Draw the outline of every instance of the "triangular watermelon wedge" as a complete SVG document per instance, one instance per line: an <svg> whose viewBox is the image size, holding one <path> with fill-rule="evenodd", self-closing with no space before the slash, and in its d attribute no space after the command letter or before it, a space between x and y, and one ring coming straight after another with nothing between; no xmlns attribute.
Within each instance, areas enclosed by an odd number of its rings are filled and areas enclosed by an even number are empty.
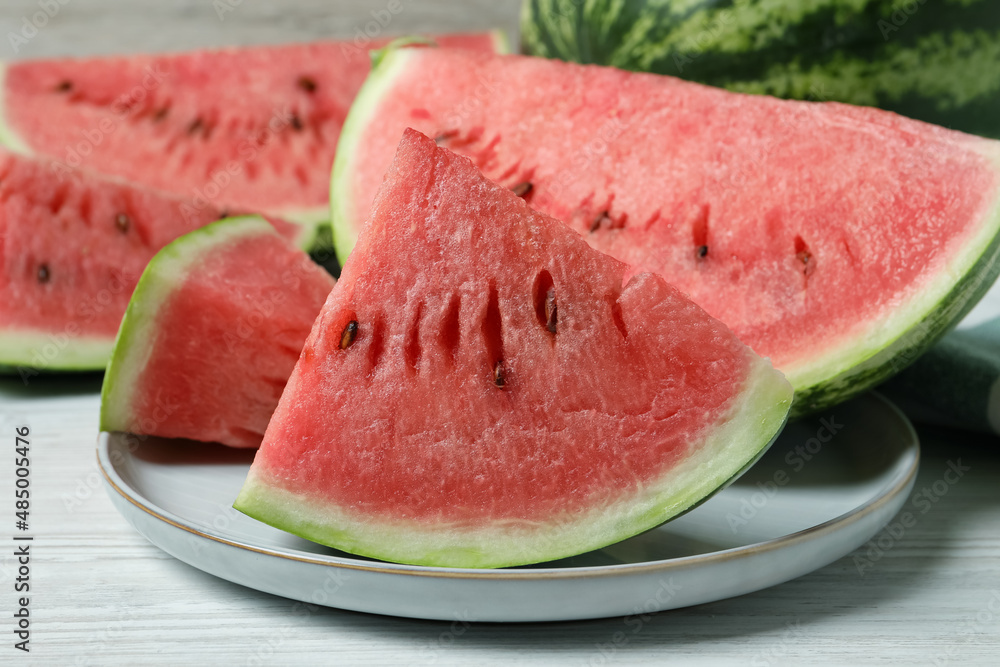
<svg viewBox="0 0 1000 667"><path fill-rule="evenodd" d="M100 430L217 442L236 447L258 447L265 429L315 319L334 284L334 279L258 216L222 219L177 239L157 253L143 272L124 316L103 381Z"/></svg>
<svg viewBox="0 0 1000 667"><path fill-rule="evenodd" d="M562 223L531 210L519 197L483 177L472 163L408 129L377 198L369 222L312 331L234 507L269 524L344 551L404 563L483 568L541 562L592 550L645 531L695 506L755 461L779 433L791 403L792 389L782 375L740 342L731 331L658 277L643 273L623 284L627 266L595 250Z"/></svg>

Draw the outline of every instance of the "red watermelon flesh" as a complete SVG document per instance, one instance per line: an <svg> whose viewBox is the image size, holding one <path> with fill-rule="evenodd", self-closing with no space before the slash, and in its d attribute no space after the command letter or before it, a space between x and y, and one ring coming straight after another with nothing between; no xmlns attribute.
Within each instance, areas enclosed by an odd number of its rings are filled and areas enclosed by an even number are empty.
<svg viewBox="0 0 1000 667"><path fill-rule="evenodd" d="M797 405L811 402L813 408L840 400L880 379L933 340L974 303L997 274L997 232L1000 227L1000 143L957 133L874 109L787 101L736 94L667 77L518 56L497 56L445 49L390 50L372 76L346 125L333 175L334 222L338 252L345 256L367 216L401 129L410 125L473 160L489 178L522 192L530 205L569 224L594 247L643 270L656 271L729 326L758 353L771 358L797 388Z"/></svg>
<svg viewBox="0 0 1000 667"><path fill-rule="evenodd" d="M223 213L214 207L204 207L194 217L182 213L189 201L81 170L65 170L44 159L33 159L0 152L0 364L25 367L33 372L42 369L103 369L131 294L147 262L160 248L179 236L219 218ZM298 233L296 226L276 220L274 224L290 239Z"/></svg>
<svg viewBox="0 0 1000 667"><path fill-rule="evenodd" d="M236 447L257 447L314 321L335 282L330 275L280 235L262 217L228 218L179 238L159 252L148 265L131 300L106 373L102 395L101 430L218 442Z"/></svg>
<svg viewBox="0 0 1000 667"><path fill-rule="evenodd" d="M788 383L726 328L659 278L647 273L628 278L628 266L596 251L557 221L531 210L522 200L481 176L472 163L408 129L372 210L371 219L313 329L266 434L235 507L270 524L342 550L400 562L473 567L492 567L542 561L594 549L650 528L692 507L756 459L780 429L792 398Z"/></svg>
<svg viewBox="0 0 1000 667"><path fill-rule="evenodd" d="M385 45L387 38L361 44L334 41L276 46L243 47L172 54L8 62L3 75L0 138L12 148L49 156L68 166L80 166L122 177L195 200L197 204L273 214L291 220L314 221L328 218L329 174L342 122L371 65L367 48ZM484 49L500 46L498 33L439 36L442 44Z"/></svg>

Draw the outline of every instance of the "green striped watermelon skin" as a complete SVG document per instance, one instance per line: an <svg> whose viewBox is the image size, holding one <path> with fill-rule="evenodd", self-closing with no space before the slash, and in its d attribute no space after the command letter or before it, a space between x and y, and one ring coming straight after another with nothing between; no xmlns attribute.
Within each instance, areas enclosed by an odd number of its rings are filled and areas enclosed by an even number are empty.
<svg viewBox="0 0 1000 667"><path fill-rule="evenodd" d="M1000 3L995 0L525 0L522 11L521 49L528 54L670 75L742 92L821 101L829 100L887 109L917 119L984 136L1000 137Z"/></svg>

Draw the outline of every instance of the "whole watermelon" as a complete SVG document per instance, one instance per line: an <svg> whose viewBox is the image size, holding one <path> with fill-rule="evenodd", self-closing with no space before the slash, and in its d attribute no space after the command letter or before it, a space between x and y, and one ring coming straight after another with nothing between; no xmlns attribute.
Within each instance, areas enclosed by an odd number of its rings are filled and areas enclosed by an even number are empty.
<svg viewBox="0 0 1000 667"><path fill-rule="evenodd" d="M831 100L884 108L914 118L985 136L1000 137L1000 3L995 0L525 0L522 15L522 49L530 54L676 76L738 91L798 99Z"/></svg>

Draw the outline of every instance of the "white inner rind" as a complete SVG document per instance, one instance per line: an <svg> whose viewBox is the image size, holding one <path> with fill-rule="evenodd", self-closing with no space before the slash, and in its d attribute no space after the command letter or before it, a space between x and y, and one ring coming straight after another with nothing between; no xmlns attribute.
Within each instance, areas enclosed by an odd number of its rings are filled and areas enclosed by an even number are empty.
<svg viewBox="0 0 1000 667"><path fill-rule="evenodd" d="M314 250L322 227L330 223L330 208L328 204L323 206L302 208L291 208L267 213L274 217L296 225L300 228L292 242L299 248L306 252L310 252Z"/></svg>
<svg viewBox="0 0 1000 667"><path fill-rule="evenodd" d="M104 368L113 346L113 340L110 336L106 337L74 334L71 325L60 330L48 331L32 329L11 329L0 332L0 365L10 366L32 375L39 371L88 370L100 370Z"/></svg>
<svg viewBox="0 0 1000 667"><path fill-rule="evenodd" d="M352 223L356 206L352 180L355 169L352 163L353 156L361 154L359 146L364 130L375 115L374 111L386 91L390 89L397 72L402 72L405 68L396 65L414 51L406 49L389 49L384 55L378 66L370 73L354 100L343 125L339 139L331 177L330 209L335 251L342 266L356 243L359 230L355 229Z"/></svg>
<svg viewBox="0 0 1000 667"><path fill-rule="evenodd" d="M501 29L495 29L490 31L492 46L495 53L500 54L508 54L512 52L509 37L505 31Z"/></svg>
<svg viewBox="0 0 1000 667"><path fill-rule="evenodd" d="M156 345L157 337L161 324L158 319L164 305L175 291L184 284L190 271L207 254L238 239L263 234L278 234L265 219L255 216L247 216L221 220L182 236L161 249L147 265L131 298L114 344L103 382L100 427L102 431L142 431L142 424L136 424L136 417L132 411L132 399L140 377Z"/></svg>
<svg viewBox="0 0 1000 667"><path fill-rule="evenodd" d="M6 80L8 63L0 61L0 143L10 151L30 156L33 152L30 148L10 126L7 117L6 90Z"/></svg>
<svg viewBox="0 0 1000 667"><path fill-rule="evenodd" d="M364 130L375 115L374 111L384 95L390 89L397 73L404 71L406 67L398 66L417 49L387 47L379 56L378 65L374 67L353 101L341 130L331 176L330 195L330 213L335 249L339 262L343 265L356 243L359 231L352 226L356 206L352 178L354 172L352 157L359 154L359 147ZM510 48L507 35L503 30L493 30L491 34L494 51L499 54L510 53Z"/></svg>
<svg viewBox="0 0 1000 667"><path fill-rule="evenodd" d="M355 513L348 508L318 500L282 487L279 480L269 479L260 466L254 466L233 507L264 522L313 541L355 554L410 564L478 568L500 567L547 561L597 549L648 530L688 510L728 484L759 458L780 432L792 401L792 390L788 382L763 359L752 357L746 382L727 415L705 430L700 441L692 444L691 455L639 491L577 513L569 513L543 521L497 520L478 527L440 522L405 521Z"/></svg>

